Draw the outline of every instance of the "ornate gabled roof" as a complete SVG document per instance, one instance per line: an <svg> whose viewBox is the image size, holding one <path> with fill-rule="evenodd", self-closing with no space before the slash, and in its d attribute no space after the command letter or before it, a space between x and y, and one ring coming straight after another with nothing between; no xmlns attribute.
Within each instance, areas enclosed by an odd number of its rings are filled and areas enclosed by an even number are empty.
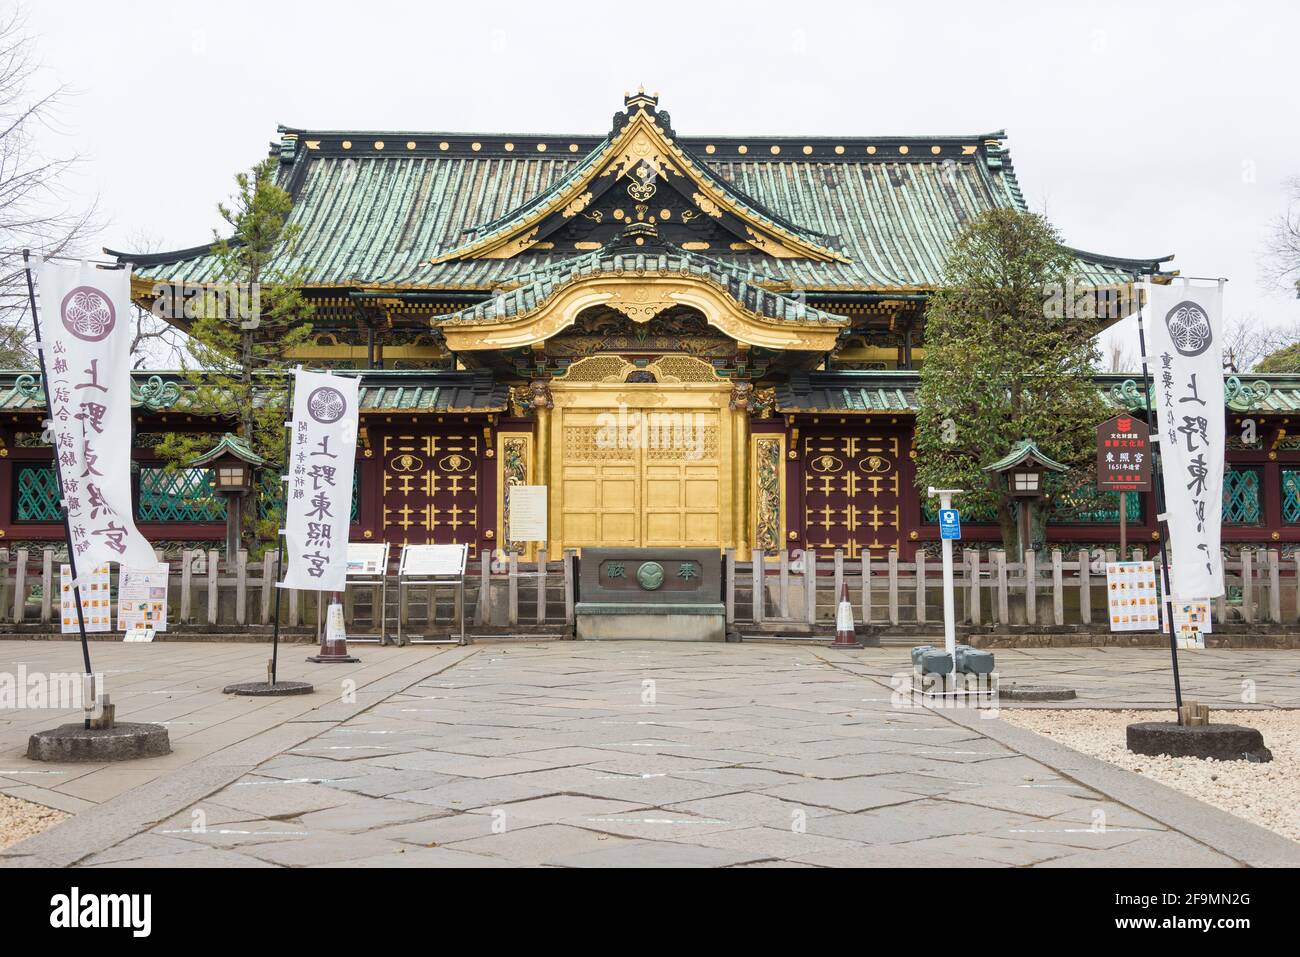
<svg viewBox="0 0 1300 957"><path fill-rule="evenodd" d="M625 98L625 110L615 115L611 134L570 171L538 195L493 222L472 229L465 244L434 257L433 263L480 258L511 258L547 239L613 190L618 207L610 210L611 226L616 212L652 225L667 227L672 216L657 217L654 210L666 211L660 184L677 193L695 219L710 217L738 243L775 257L847 262L846 256L826 244L828 236L797 224L771 210L710 170L703 160L678 143L667 113L657 111L657 97L642 93Z"/></svg>
<svg viewBox="0 0 1300 957"><path fill-rule="evenodd" d="M611 276L641 278L693 277L705 280L726 292L737 305L751 313L773 321L817 325L848 325L849 318L808 306L792 296L769 290L761 285L767 278L748 266L686 251L651 238L647 245L637 246L634 240L625 238L591 253L578 256L515 277L518 283L485 301L436 319L439 326L469 323L503 322L533 313L567 286L590 278Z"/></svg>
<svg viewBox="0 0 1300 957"><path fill-rule="evenodd" d="M307 288L407 290L492 290L522 273L534 273L572 258L582 242L605 242L605 237L563 239L566 206L593 193L582 212L590 213L614 195L613 179L617 170L625 213L634 210L625 169L638 169L642 159L619 145L646 146L681 173L654 174L656 188L699 209L694 192L723 212L706 218L718 227L705 252L722 260L760 263L763 271L785 287L809 292L921 290L938 285L949 246L967 220L988 208L1025 206L1001 133L955 136L875 137L678 137L652 97L630 96L611 134L603 136L527 135L284 130L273 151L281 163L280 183L293 195L290 222L301 228L297 241L271 264L286 273L300 274ZM141 296L154 281L220 282L210 245L166 253L115 256L136 263ZM1127 282L1140 273L1157 272L1164 259L1129 259L1078 253L1081 280L1100 285ZM730 240L751 227L770 241L766 251ZM487 258L518 241L513 259ZM662 211L651 200L646 215Z"/></svg>

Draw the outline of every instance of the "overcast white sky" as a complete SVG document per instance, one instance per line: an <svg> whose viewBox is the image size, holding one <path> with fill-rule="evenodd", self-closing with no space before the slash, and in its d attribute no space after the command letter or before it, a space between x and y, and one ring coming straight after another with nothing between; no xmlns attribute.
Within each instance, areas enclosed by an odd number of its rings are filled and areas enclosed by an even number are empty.
<svg viewBox="0 0 1300 957"><path fill-rule="evenodd" d="M143 234L167 249L205 242L218 222L214 205L230 193L233 174L263 157L279 123L327 128L603 134L626 89L655 90L682 134L963 134L1004 128L1025 196L1077 247L1125 257L1174 254L1185 275L1229 277L1226 314L1277 326L1300 322L1300 300L1262 287L1258 265L1271 221L1286 209L1285 179L1300 174L1299 2L1175 3L823 2L642 3L356 2L132 2L29 3L47 75L81 90L64 113L65 145L88 155L76 190L98 198L107 223L101 244L121 248Z"/></svg>

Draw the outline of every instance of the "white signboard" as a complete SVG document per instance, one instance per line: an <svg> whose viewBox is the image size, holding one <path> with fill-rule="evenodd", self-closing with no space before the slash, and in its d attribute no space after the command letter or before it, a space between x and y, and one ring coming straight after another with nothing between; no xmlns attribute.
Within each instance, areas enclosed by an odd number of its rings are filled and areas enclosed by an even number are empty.
<svg viewBox="0 0 1300 957"><path fill-rule="evenodd" d="M126 269L103 270L84 262L70 267L43 261L39 269L41 347L46 377L50 438L58 464L73 560L82 574L109 561L150 568L158 559L136 527L132 507L130 472L131 455L130 358L131 327L130 274Z"/></svg>
<svg viewBox="0 0 1300 957"><path fill-rule="evenodd" d="M158 632L166 632L167 626L168 563L158 563L151 569L136 569L122 566L119 573L118 598L118 631L125 631L146 627Z"/></svg>
<svg viewBox="0 0 1300 957"><path fill-rule="evenodd" d="M387 573L388 543L367 543L349 542L347 553L347 576L376 577Z"/></svg>
<svg viewBox="0 0 1300 957"><path fill-rule="evenodd" d="M348 538L358 425L358 380L354 378L295 370L294 405L286 495L286 537L287 571L280 587L340 592L345 586L348 563Z"/></svg>
<svg viewBox="0 0 1300 957"><path fill-rule="evenodd" d="M547 485L512 485L507 488L508 500L507 504L509 521L508 538L512 542L546 541L548 537L548 520Z"/></svg>
<svg viewBox="0 0 1300 957"><path fill-rule="evenodd" d="M1147 304L1144 310L1147 350L1154 384L1159 448L1169 534L1171 594L1174 599L1214 598L1224 594L1222 555L1220 550L1222 493L1225 444L1225 410L1222 359L1222 294L1220 286L1196 286L1176 280L1166 286L1146 284Z"/></svg>
<svg viewBox="0 0 1300 957"><path fill-rule="evenodd" d="M1110 630L1114 632L1159 630L1159 599L1154 561L1136 562L1111 562L1106 564L1107 593Z"/></svg>
<svg viewBox="0 0 1300 957"><path fill-rule="evenodd" d="M448 577L454 578L464 576L468 546L464 544L451 544L445 545L427 544L425 545L404 545L399 568L399 574L405 577L421 578Z"/></svg>
<svg viewBox="0 0 1300 957"><path fill-rule="evenodd" d="M82 585L77 589L80 594L83 619L86 632L108 632L112 630L110 579L110 566L106 564L82 573ZM61 632L67 634L79 633L76 600L73 590L71 569L69 565L63 564L60 569L60 612Z"/></svg>

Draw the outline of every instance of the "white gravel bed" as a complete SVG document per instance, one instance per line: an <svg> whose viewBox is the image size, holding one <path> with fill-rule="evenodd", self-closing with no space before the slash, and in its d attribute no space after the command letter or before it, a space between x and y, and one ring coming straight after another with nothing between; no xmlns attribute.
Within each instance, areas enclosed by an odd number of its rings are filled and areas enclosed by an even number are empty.
<svg viewBox="0 0 1300 957"><path fill-rule="evenodd" d="M1012 724L1040 733L1080 752L1150 778L1204 802L1269 829L1292 840L1300 841L1300 710L1211 711L1210 722L1239 724L1259 729L1274 758L1272 762L1221 761L1133 754L1125 746L1125 726L1136 722L1176 720L1173 711L1001 709L1000 717Z"/></svg>
<svg viewBox="0 0 1300 957"><path fill-rule="evenodd" d="M24 839L35 835L60 822L69 816L65 812L0 793L0 850Z"/></svg>

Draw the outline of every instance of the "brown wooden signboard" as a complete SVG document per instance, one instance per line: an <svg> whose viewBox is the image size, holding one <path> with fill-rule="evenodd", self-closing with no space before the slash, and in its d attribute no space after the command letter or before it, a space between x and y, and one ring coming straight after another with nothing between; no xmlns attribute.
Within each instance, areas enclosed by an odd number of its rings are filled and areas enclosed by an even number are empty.
<svg viewBox="0 0 1300 957"><path fill-rule="evenodd" d="M1148 425L1138 417L1128 414L1120 414L1099 425L1097 433L1097 487L1099 491L1129 492L1150 490L1152 473Z"/></svg>

